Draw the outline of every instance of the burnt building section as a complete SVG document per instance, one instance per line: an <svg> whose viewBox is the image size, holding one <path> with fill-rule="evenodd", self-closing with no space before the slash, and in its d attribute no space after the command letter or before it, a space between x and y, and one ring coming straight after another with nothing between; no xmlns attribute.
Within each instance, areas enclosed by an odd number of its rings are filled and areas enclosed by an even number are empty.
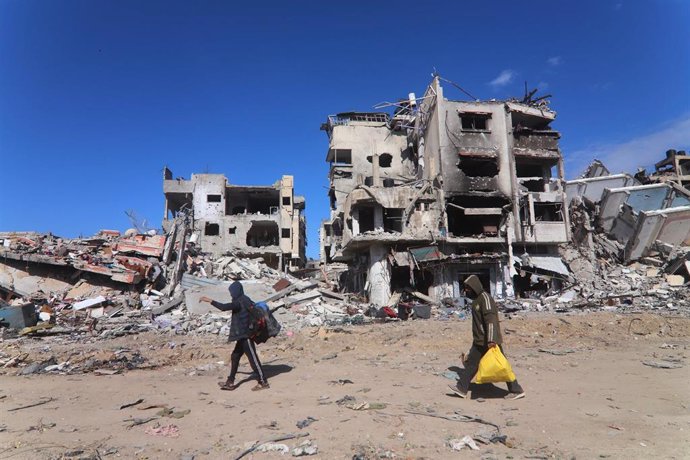
<svg viewBox="0 0 690 460"><path fill-rule="evenodd" d="M405 100L392 105L395 113L350 113L331 116L321 127L328 134L329 148L326 159L329 164L331 215L321 226L321 259L327 264L341 263L341 288L366 293L371 302L380 305L391 304L397 292L410 291L439 300L460 295L463 279L472 274L478 274L498 297L515 296L517 287L523 293L535 286L545 290L569 274L558 256L557 245L569 240L569 225L563 185L563 163L558 144L559 133L550 126L556 115L543 101L457 101L446 99L437 76L419 100L412 94Z"/></svg>
<svg viewBox="0 0 690 460"><path fill-rule="evenodd" d="M166 168L164 173L165 215L162 228L168 231L176 215L181 212L192 212L193 231L191 238L204 252L217 256L230 253L245 257L262 257L270 267L289 270L303 268L306 261L306 222L304 214L305 204L304 197L294 195L294 181L292 176L285 175L272 186L249 186L231 185L223 174L192 174L191 179L174 179L170 170Z"/></svg>

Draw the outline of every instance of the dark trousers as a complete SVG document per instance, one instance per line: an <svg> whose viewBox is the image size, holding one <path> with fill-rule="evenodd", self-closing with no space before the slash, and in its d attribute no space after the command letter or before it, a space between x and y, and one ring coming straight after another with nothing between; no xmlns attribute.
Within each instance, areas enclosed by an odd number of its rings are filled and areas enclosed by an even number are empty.
<svg viewBox="0 0 690 460"><path fill-rule="evenodd" d="M266 378L264 374L263 369L257 354L254 342L250 339L237 339L235 347L231 355L231 370L228 379L229 381L234 382L238 369L240 360L243 354L247 356L252 369L257 376L260 383L266 383Z"/></svg>
<svg viewBox="0 0 690 460"><path fill-rule="evenodd" d="M471 348L464 364L465 370L461 375L457 385L458 389L464 392L468 391L470 383L472 379L478 371L479 363L481 359L488 349L487 347L481 347L474 344ZM512 382L507 382L508 391L512 393L522 393L523 389L516 380ZM503 352L503 348L499 346L502 352Z"/></svg>

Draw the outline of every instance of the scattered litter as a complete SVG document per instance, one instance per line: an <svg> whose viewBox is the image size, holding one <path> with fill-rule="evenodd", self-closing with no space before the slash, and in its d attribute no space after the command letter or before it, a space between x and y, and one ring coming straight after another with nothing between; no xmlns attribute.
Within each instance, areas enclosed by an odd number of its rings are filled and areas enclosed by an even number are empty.
<svg viewBox="0 0 690 460"><path fill-rule="evenodd" d="M566 355L567 354L573 353L576 351L572 349L560 350L553 350L541 348L540 347L537 351L550 354L558 356Z"/></svg>
<svg viewBox="0 0 690 460"><path fill-rule="evenodd" d="M155 427L148 427L143 431L147 434L154 436L160 436L164 437L175 438L179 437L180 433L179 428L175 425L172 424L163 426Z"/></svg>
<svg viewBox="0 0 690 460"><path fill-rule="evenodd" d="M255 449L255 451L264 452L278 452L282 454L290 453L290 447L284 444L274 443L269 443L262 444Z"/></svg>
<svg viewBox="0 0 690 460"><path fill-rule="evenodd" d="M120 410L131 407L135 406L145 401L143 400L145 399L139 399L134 402L125 404L120 406L119 408Z"/></svg>
<svg viewBox="0 0 690 460"><path fill-rule="evenodd" d="M443 377L453 381L458 381L460 377L458 373L454 371L449 371L446 371L441 374Z"/></svg>
<svg viewBox="0 0 690 460"><path fill-rule="evenodd" d="M363 410L378 410L386 408L388 404L375 402L371 403L367 402L358 403L348 404L344 407L354 410L358 411Z"/></svg>
<svg viewBox="0 0 690 460"><path fill-rule="evenodd" d="M292 450L292 456L295 457L316 455L318 452L318 446L310 440L306 440L298 446Z"/></svg>
<svg viewBox="0 0 690 460"><path fill-rule="evenodd" d="M479 446L476 443L468 434L461 439L453 439L449 440L448 444L451 449L456 451L464 449L465 447L469 447L472 450L480 450Z"/></svg>
<svg viewBox="0 0 690 460"><path fill-rule="evenodd" d="M297 422L296 426L300 429L307 427L319 419L309 416L305 419Z"/></svg>

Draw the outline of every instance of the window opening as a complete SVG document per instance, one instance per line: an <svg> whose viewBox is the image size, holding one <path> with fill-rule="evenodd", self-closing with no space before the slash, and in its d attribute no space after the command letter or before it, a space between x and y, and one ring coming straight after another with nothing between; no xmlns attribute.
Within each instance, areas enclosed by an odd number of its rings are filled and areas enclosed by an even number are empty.
<svg viewBox="0 0 690 460"><path fill-rule="evenodd" d="M503 219L503 214L477 214L476 212L469 215L465 213L465 209L490 208L502 208L510 203L506 198L496 197L458 196L450 198L447 202L446 211L448 218L448 231L450 235L458 237L465 237L482 235L487 236L497 236Z"/></svg>
<svg viewBox="0 0 690 460"><path fill-rule="evenodd" d="M458 168L462 171L465 176L472 177L492 177L497 175L499 171L496 159L470 158L465 157L460 159L458 163Z"/></svg>
<svg viewBox="0 0 690 460"><path fill-rule="evenodd" d="M489 130L488 123L489 117L490 119L490 114L483 114L463 112L459 114L461 121L461 127L463 131L485 131Z"/></svg>
<svg viewBox="0 0 690 460"><path fill-rule="evenodd" d="M374 220L374 207L359 207L359 216L358 220L360 233L361 232L373 231L375 229Z"/></svg>
<svg viewBox="0 0 690 460"><path fill-rule="evenodd" d="M534 207L535 221L550 222L563 222L562 203L552 203L534 202Z"/></svg>
<svg viewBox="0 0 690 460"><path fill-rule="evenodd" d="M389 232L402 232L402 218L404 210L396 208L384 208L384 231Z"/></svg>
<svg viewBox="0 0 690 460"><path fill-rule="evenodd" d="M391 167L392 161L393 158L391 154L385 153L379 155L379 166L385 168Z"/></svg>
<svg viewBox="0 0 690 460"><path fill-rule="evenodd" d="M218 236L219 234L219 224L215 223L206 223L205 225L205 229L204 234L208 236Z"/></svg>
<svg viewBox="0 0 690 460"><path fill-rule="evenodd" d="M247 234L246 241L247 246L258 247L278 245L279 237L279 229L277 223L273 222L253 222Z"/></svg>

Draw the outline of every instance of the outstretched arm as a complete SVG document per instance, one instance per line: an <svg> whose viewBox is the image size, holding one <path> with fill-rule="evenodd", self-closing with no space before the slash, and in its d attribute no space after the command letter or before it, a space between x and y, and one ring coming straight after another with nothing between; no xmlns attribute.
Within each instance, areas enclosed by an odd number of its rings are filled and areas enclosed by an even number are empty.
<svg viewBox="0 0 690 460"><path fill-rule="evenodd" d="M199 300L201 302L207 302L216 308L222 311L230 311L234 312L238 310L240 306L236 302L224 303L216 301L206 296L202 296Z"/></svg>

